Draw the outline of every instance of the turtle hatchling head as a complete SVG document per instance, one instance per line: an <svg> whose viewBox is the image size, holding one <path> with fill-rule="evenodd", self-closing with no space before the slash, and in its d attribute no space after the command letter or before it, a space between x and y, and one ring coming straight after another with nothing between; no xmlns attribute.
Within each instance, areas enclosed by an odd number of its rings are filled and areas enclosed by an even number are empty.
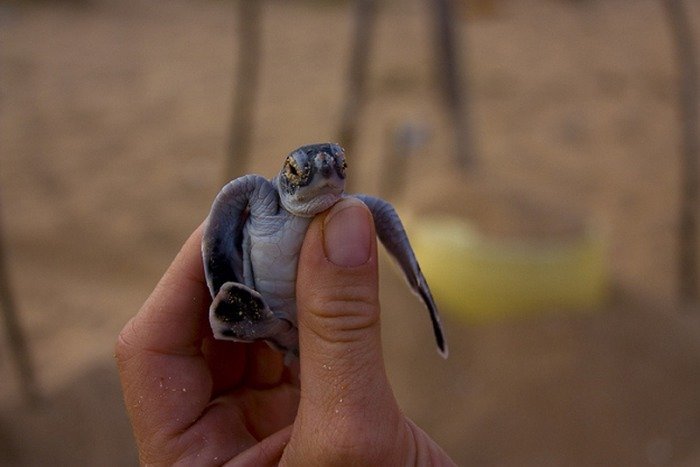
<svg viewBox="0 0 700 467"><path fill-rule="evenodd" d="M332 143L321 143L303 146L291 152L287 157L277 179L277 185L282 205L293 214L301 216L313 216L329 208L342 197L345 185L345 173L346 163L343 149L339 145Z"/></svg>

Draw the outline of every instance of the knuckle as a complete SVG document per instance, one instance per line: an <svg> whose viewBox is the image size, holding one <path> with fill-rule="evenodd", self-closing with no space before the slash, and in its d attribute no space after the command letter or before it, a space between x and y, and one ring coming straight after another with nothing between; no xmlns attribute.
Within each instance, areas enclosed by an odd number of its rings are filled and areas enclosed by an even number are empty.
<svg viewBox="0 0 700 467"><path fill-rule="evenodd" d="M135 330L134 327L134 319L132 318L124 327L117 336L114 346L114 356L118 364L122 365L129 361L134 356L135 348L133 343Z"/></svg>
<svg viewBox="0 0 700 467"><path fill-rule="evenodd" d="M319 288L311 292L306 303L308 308L315 316L339 318L337 317L370 316L377 314L378 300L376 289L368 285L362 284L354 285L350 284L339 288Z"/></svg>
<svg viewBox="0 0 700 467"><path fill-rule="evenodd" d="M324 338L332 336L334 340L356 340L353 336L377 325L379 321L379 306L377 298L370 296L362 290L346 290L345 293L338 293L331 295L322 292L307 302L307 307L302 308L299 319Z"/></svg>

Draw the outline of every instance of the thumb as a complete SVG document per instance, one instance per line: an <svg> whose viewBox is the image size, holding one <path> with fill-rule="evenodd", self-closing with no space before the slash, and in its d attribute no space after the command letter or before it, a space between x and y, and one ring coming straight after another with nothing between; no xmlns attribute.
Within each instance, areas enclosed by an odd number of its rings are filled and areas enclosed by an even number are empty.
<svg viewBox="0 0 700 467"><path fill-rule="evenodd" d="M396 426L402 419L385 373L381 345L379 314L377 256L377 244L372 216L367 207L357 198L345 198L324 215L317 216L309 227L301 250L297 280L297 295L300 350L300 372L301 398L297 424L310 424L311 432L342 437L345 432L356 442L358 433L368 433L367 427L386 426L395 437Z"/></svg>

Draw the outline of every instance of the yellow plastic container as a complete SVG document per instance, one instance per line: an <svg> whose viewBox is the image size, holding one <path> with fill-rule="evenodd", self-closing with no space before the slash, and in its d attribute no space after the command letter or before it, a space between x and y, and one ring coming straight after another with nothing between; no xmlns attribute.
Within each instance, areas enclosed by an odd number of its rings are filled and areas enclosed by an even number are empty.
<svg viewBox="0 0 700 467"><path fill-rule="evenodd" d="M555 309L595 309L605 299L607 279L605 242L602 235L589 232L577 238L556 242L531 242L489 239L481 235L465 220L446 218L424 218L408 225L409 234L420 264L438 304L446 312L453 312L472 323L523 316Z"/></svg>

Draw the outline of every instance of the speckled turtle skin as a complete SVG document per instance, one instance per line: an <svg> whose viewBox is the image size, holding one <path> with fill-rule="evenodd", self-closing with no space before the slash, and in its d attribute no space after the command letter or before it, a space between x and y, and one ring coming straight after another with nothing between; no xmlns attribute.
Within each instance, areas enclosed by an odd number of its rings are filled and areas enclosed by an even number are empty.
<svg viewBox="0 0 700 467"><path fill-rule="evenodd" d="M288 155L279 174L270 180L258 175L247 175L229 182L216 197L206 222L202 243L202 252L206 279L213 301L208 314L213 333L217 339L245 342L264 340L273 347L287 354L287 362L298 355L297 310L295 292L298 257L307 228L315 215L328 209L345 196L346 161L343 149L333 142L301 146ZM429 312L439 352L446 358L448 352L438 311L396 211L388 202L367 195L352 195L364 202L372 212L378 237L402 269L411 288L424 302Z"/></svg>

